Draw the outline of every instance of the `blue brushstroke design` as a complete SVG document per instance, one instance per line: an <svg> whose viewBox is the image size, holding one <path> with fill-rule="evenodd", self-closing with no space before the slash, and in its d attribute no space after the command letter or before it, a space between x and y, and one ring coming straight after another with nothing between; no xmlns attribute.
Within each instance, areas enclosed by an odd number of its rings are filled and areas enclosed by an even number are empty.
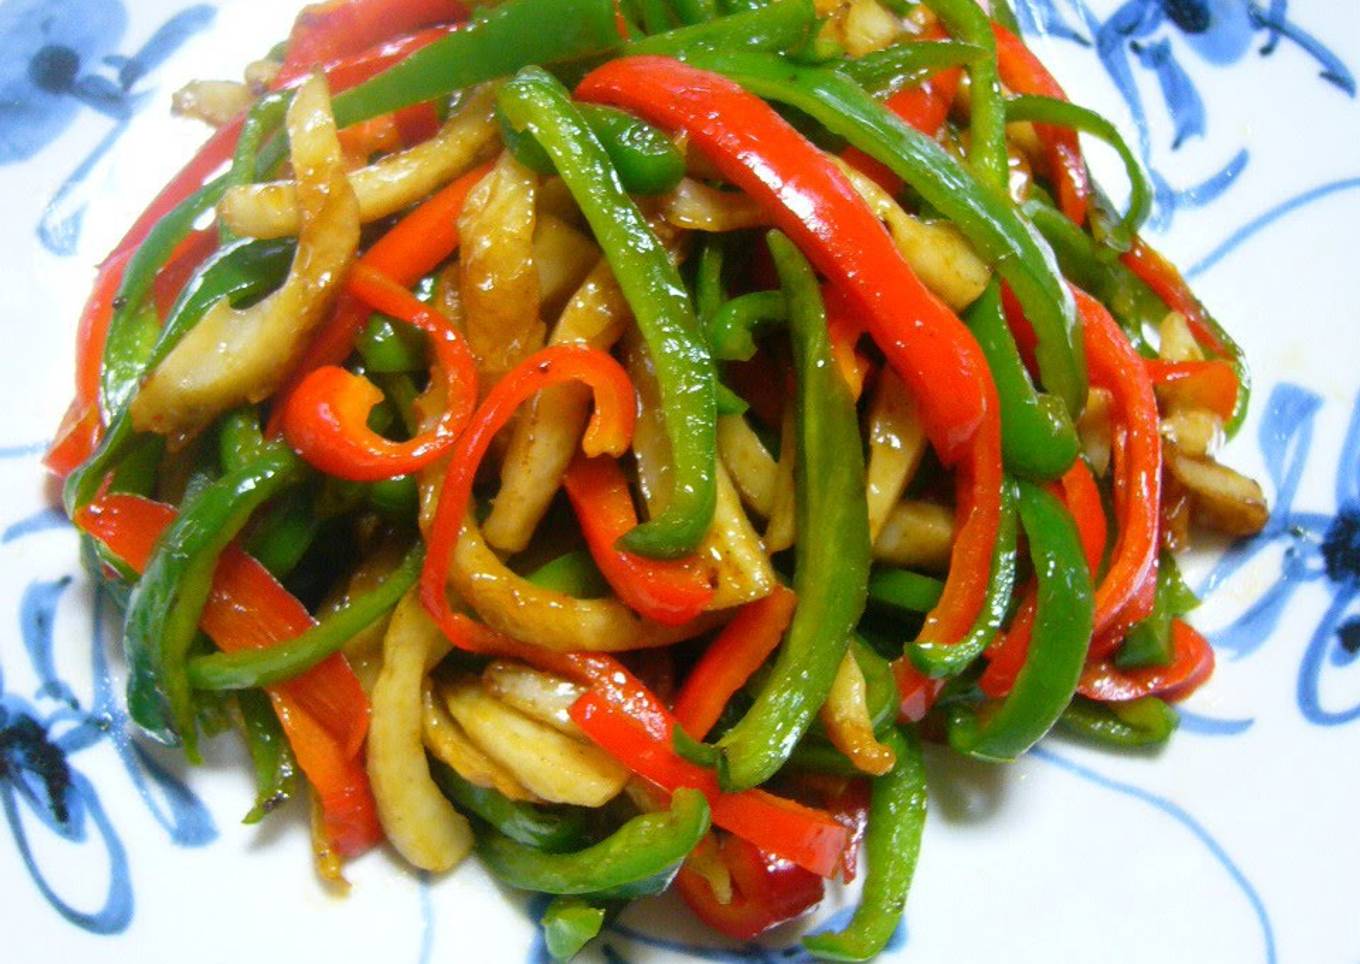
<svg viewBox="0 0 1360 964"><path fill-rule="evenodd" d="M1247 899L1261 927L1266 961L1273 964L1277 961L1275 935L1268 911L1257 890L1236 863L1211 833L1192 815L1177 803L1144 789L1103 775L1042 746L1031 749L1031 755L1047 762L1070 774L1094 785L1142 802L1170 817L1187 829L1210 853L1231 878Z"/></svg>
<svg viewBox="0 0 1360 964"><path fill-rule="evenodd" d="M20 602L20 633L30 661L40 684L34 698L49 698L58 700L73 708L78 704L68 685L57 677L53 656L53 627L57 605L71 583L71 577L66 576L52 581L33 581L25 590Z"/></svg>
<svg viewBox="0 0 1360 964"><path fill-rule="evenodd" d="M0 544L5 544L26 536L51 530L68 528L71 524L62 511L53 507L47 507L25 518L12 523L0 535Z"/></svg>
<svg viewBox="0 0 1360 964"><path fill-rule="evenodd" d="M0 446L0 460L8 460L31 457L45 453L50 444L46 441L41 441L23 444L7 446Z"/></svg>
<svg viewBox="0 0 1360 964"><path fill-rule="evenodd" d="M1192 279L1206 272L1215 266L1224 258L1267 228L1288 215L1321 200L1339 193L1360 189L1360 177L1351 177L1325 183L1280 202L1234 231L1213 250L1188 269L1185 276Z"/></svg>
<svg viewBox="0 0 1360 964"><path fill-rule="evenodd" d="M1249 730L1255 723L1255 718L1239 719L1222 719L1198 714L1178 706L1177 710L1179 721L1178 732L1217 737L1229 737L1239 735Z"/></svg>

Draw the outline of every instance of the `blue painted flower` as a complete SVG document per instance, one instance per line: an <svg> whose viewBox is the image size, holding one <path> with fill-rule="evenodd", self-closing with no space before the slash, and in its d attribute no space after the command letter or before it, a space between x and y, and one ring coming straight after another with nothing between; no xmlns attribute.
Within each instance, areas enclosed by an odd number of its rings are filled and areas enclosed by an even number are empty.
<svg viewBox="0 0 1360 964"><path fill-rule="evenodd" d="M185 785L130 738L128 721L119 703L106 657L102 626L106 595L96 588L93 622L92 666L95 691L87 709L58 672L53 650L53 625L59 605L73 582L68 576L52 581L34 580L22 595L18 620L23 647L38 683L31 700L6 689L6 679L0 666L0 806L27 872L52 907L71 923L97 934L118 934L130 924L133 908L128 856L110 814L105 809L97 790L72 762L76 753L110 742L143 802L176 845L197 847L217 837L210 813ZM79 909L62 894L61 885L50 880L41 863L57 853L62 864L76 864L107 875L103 903L95 909ZM9 526L0 541L6 544L54 528L51 510ZM66 843L67 848L31 847L32 835L40 829Z"/></svg>
<svg viewBox="0 0 1360 964"><path fill-rule="evenodd" d="M1340 709L1324 706L1321 694L1324 677L1331 671L1351 666L1360 650L1360 525L1360 398L1356 403L1340 455L1335 485L1335 509L1333 513L1297 511L1293 503L1312 448L1315 419L1323 401L1313 391L1284 382L1275 388L1267 403L1259 435L1267 470L1277 490L1277 504L1269 524L1259 535L1230 549L1209 576L1201 592L1211 592L1266 549L1284 547L1280 575L1248 609L1213 637L1216 648L1241 658L1257 650L1274 631L1291 599L1305 583L1323 583L1333 598L1305 649L1297 682L1297 703L1306 720L1319 725L1340 725L1360 718L1360 703Z"/></svg>
<svg viewBox="0 0 1360 964"><path fill-rule="evenodd" d="M1189 139L1206 134L1209 116L1199 91L1178 57L1178 51L1188 51L1217 68L1236 65L1249 53L1256 36L1266 36L1258 53L1269 56L1283 39L1293 43L1315 59L1323 79L1352 98L1356 93L1355 76L1333 51L1288 17L1288 0L1272 0L1267 6L1250 0L1126 0L1107 17L1098 17L1085 0L1019 0L1018 13L1027 32L1041 32L1093 47L1132 114L1138 129L1140 154L1152 178L1156 196L1152 226L1165 226L1179 207L1201 207L1219 197L1245 168L1249 155L1240 150L1218 172L1198 185L1176 188L1156 169L1149 122L1150 110L1139 87L1136 69L1152 76L1173 130L1171 149L1177 150Z"/></svg>

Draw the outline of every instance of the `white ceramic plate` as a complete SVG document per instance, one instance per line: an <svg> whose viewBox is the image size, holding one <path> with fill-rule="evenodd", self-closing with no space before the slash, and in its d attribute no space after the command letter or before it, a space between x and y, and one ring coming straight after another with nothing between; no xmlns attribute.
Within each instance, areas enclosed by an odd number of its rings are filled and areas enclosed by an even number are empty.
<svg viewBox="0 0 1360 964"><path fill-rule="evenodd" d="M1192 699L1174 743L1159 756L1111 756L1052 737L1019 765L994 769L931 755L932 812L905 926L889 955L917 961L1241 961L1354 962L1360 958L1357 897L1360 704L1360 425L1360 288L1355 257L1360 208L1359 6L1352 0L1020 0L1028 34L1075 98L1110 115L1136 140L1161 186L1155 240L1188 271L1203 297L1248 349L1258 385L1250 419L1227 460L1264 480L1276 511L1267 532L1223 556L1197 555L1188 568L1194 584L1217 586L1196 620L1216 641L1221 662L1213 682ZM238 824L252 797L247 767L231 739L213 743L207 764L188 773L176 756L132 741L121 711L115 629L78 565L76 537L51 504L37 459L69 396L73 327L98 259L204 134L168 116L169 92L194 76L231 77L286 33L293 3L247 0L187 8L181 0L3 0L0 4L0 271L6 351L0 354L0 614L11 628L0 640L0 949L3 960L535 960L543 957L525 903L494 886L474 864L435 882L409 873L382 851L354 863L350 898L328 896L314 879L299 807L252 829ZM704 944L681 907L662 902L632 912L593 947L595 958L636 961L686 953L706 959L801 960L793 932L740 952ZM66 823L54 819L39 774L63 760L72 779ZM1118 164L1091 146L1103 182L1119 185ZM846 903L835 894L820 915L823 921Z"/></svg>

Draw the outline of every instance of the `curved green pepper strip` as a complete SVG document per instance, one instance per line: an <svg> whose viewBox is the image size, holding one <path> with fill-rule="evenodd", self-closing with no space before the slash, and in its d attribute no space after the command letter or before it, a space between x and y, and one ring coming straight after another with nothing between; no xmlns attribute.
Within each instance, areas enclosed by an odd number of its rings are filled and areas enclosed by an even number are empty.
<svg viewBox="0 0 1360 964"><path fill-rule="evenodd" d="M895 751L897 761L892 771L873 781L865 844L867 869L860 901L849 924L841 931L804 937L803 946L818 958L833 961L868 961L883 951L901 921L914 874L927 813L926 775L920 743L913 731L893 727L883 741Z"/></svg>
<svg viewBox="0 0 1360 964"><path fill-rule="evenodd" d="M656 127L619 109L601 105L580 104L576 107L609 156L625 189L631 194L656 195L672 191L685 175L685 157L668 136ZM555 165L532 135L513 129L498 110L503 142L521 163L540 174L551 175L556 173Z"/></svg>
<svg viewBox="0 0 1360 964"><path fill-rule="evenodd" d="M1183 581L1173 554L1163 551L1160 556L1153 609L1149 615L1130 629L1115 656L1115 665L1122 669L1131 669L1168 665L1173 661L1172 623L1175 618L1186 614L1198 606L1199 601Z"/></svg>
<svg viewBox="0 0 1360 964"><path fill-rule="evenodd" d="M504 884L520 889L552 894L589 895L597 899L631 899L658 893L670 884L681 863L709 829L710 809L701 791L681 787L672 796L669 810L636 816L598 844L570 853L545 853L494 830L478 835L477 850L489 872Z"/></svg>
<svg viewBox="0 0 1360 964"><path fill-rule="evenodd" d="M356 339L355 347L363 360L366 371L372 373L387 374L422 371L428 367L425 335L408 323L394 320L380 314L374 314Z"/></svg>
<svg viewBox="0 0 1360 964"><path fill-rule="evenodd" d="M1179 717L1175 709L1157 697L1147 697L1122 703L1101 703L1076 696L1058 720L1058 726L1065 732L1104 746L1120 748L1143 748L1159 746L1166 743L1179 725Z"/></svg>
<svg viewBox="0 0 1360 964"><path fill-rule="evenodd" d="M786 296L797 386L796 404L797 456L795 465L796 527L807 536L796 543L794 585L799 602L772 669L749 712L717 742L723 751L718 774L725 790L745 789L767 781L782 765L807 730L826 697L864 607L870 560L864 458L855 403L831 359L825 313L815 275L807 260L782 233L769 232L769 245Z"/></svg>
<svg viewBox="0 0 1360 964"><path fill-rule="evenodd" d="M929 205L957 226L981 257L993 266L1015 293L1039 338L1036 353L1044 389L1060 397L1074 419L1086 404L1088 386L1083 339L1074 302L1051 251L1036 231L1020 216L1004 193L981 183L935 141L901 121L842 72L828 68L800 66L770 54L693 52L681 57L693 65L724 74L761 97L794 106L885 165L916 190Z"/></svg>
<svg viewBox="0 0 1360 964"><path fill-rule="evenodd" d="M211 589L212 579L220 553L233 540L259 506L303 477L306 465L286 446L276 443L267 446L255 461L206 485L186 504L160 538L142 576L131 594L124 627L124 645L129 669L128 706L130 716L155 740L171 745L181 740L190 761L199 762L192 691L186 657L198 631L198 621Z"/></svg>
<svg viewBox="0 0 1360 964"><path fill-rule="evenodd" d="M681 22L686 25L695 25L705 23L717 17L717 5L716 0L673 0L674 9Z"/></svg>
<svg viewBox="0 0 1360 964"><path fill-rule="evenodd" d="M543 932L545 948L554 960L570 960L591 940L598 935L605 921L606 910L577 897L558 896L550 902L539 922Z"/></svg>
<svg viewBox="0 0 1360 964"><path fill-rule="evenodd" d="M406 107L435 99L488 80L511 74L527 66L576 60L614 50L620 43L611 0L511 0L482 10L483 16L417 51L376 76L336 96L332 105L337 125L342 128Z"/></svg>
<svg viewBox="0 0 1360 964"><path fill-rule="evenodd" d="M157 365L219 298L228 297L234 305L265 295L282 283L291 265L295 244L291 241L244 241L220 250L207 260L186 286L170 312L156 344L141 366L142 373ZM136 436L128 412L129 396L112 418L100 445L87 461L69 476L63 490L63 502L71 516L91 500L107 473L114 468Z"/></svg>
<svg viewBox="0 0 1360 964"><path fill-rule="evenodd" d="M241 719L241 726L255 775L257 788L255 804L241 822L248 825L257 823L292 797L298 783L298 769L293 752L267 694L259 690L245 690L236 696Z"/></svg>
<svg viewBox="0 0 1360 964"><path fill-rule="evenodd" d="M110 477L109 492L133 494L149 498L155 491L160 466L165 450L165 439L161 435L143 434L129 444L127 452Z"/></svg>
<svg viewBox="0 0 1360 964"><path fill-rule="evenodd" d="M246 115L233 155L232 163L223 178L224 190L253 183L259 173L257 167L262 146L266 140L281 128L292 100L293 90L270 92L257 100ZM238 239L236 234L224 223L219 223L219 237L222 244L228 244Z"/></svg>
<svg viewBox="0 0 1360 964"><path fill-rule="evenodd" d="M1042 96L1026 95L1009 98L1004 102L1007 121L1027 121L1065 127L1095 136L1113 148L1120 156L1130 183L1129 208L1118 225L1106 228L1108 244L1120 252L1128 250L1133 239L1151 212L1153 191L1151 184L1139 159L1113 124L1096 112L1069 102Z"/></svg>
<svg viewBox="0 0 1360 964"><path fill-rule="evenodd" d="M100 406L105 422L111 423L116 414L129 400L146 365L131 365L117 354L122 347L139 341L130 337L127 329L136 326L149 296L156 276L191 230L200 216L216 205L225 190L226 180L220 177L188 197L167 214L153 227L127 265L116 297L107 332L101 379Z"/></svg>
<svg viewBox="0 0 1360 964"><path fill-rule="evenodd" d="M994 640L1004 623L1016 582L1017 560L1017 490L1015 481L1008 479L1002 488L1002 510L990 576L990 583L981 612L967 635L953 645L919 641L908 642L905 652L914 666L923 673L934 678L956 676L973 663Z"/></svg>
<svg viewBox="0 0 1360 964"><path fill-rule="evenodd" d="M868 585L868 599L871 603L897 610L916 613L925 613L934 608L943 592L943 583L937 579L907 570L897 569L878 569L871 574Z"/></svg>
<svg viewBox="0 0 1360 964"><path fill-rule="evenodd" d="M257 411L251 405L227 413L220 421L218 431L219 462L224 472L236 471L258 458L265 442Z"/></svg>
<svg viewBox="0 0 1360 964"><path fill-rule="evenodd" d="M419 507L419 483L415 474L407 474L372 483L368 489L369 504L380 513L394 521L410 523L418 519Z"/></svg>
<svg viewBox="0 0 1360 964"><path fill-rule="evenodd" d="M704 237L697 260L694 281L694 298L696 313L704 330L709 330L712 318L729 298L724 280L724 269L726 257L725 244L722 235L712 234Z"/></svg>
<svg viewBox="0 0 1360 964"><path fill-rule="evenodd" d="M665 511L623 535L620 546L641 555L671 559L691 553L710 527L716 503L716 428L715 367L703 341L684 281L663 246L632 199L626 194L607 156L561 84L541 69L530 67L504 86L499 93L499 105L514 127L528 130L548 152L589 224L624 293L656 369L663 419L673 458L674 493Z"/></svg>
<svg viewBox="0 0 1360 964"><path fill-rule="evenodd" d="M952 40L948 41L909 41L842 62L837 67L876 97L885 98L901 90L921 83L940 70L969 65L986 56L986 50L973 44Z"/></svg>
<svg viewBox="0 0 1360 964"><path fill-rule="evenodd" d="M744 50L786 52L801 49L812 39L818 21L812 0L777 0L756 8L733 13L704 23L680 28L633 41L624 47L624 55L649 55L678 56L687 51L704 50L723 51Z"/></svg>
<svg viewBox="0 0 1360 964"><path fill-rule="evenodd" d="M965 320L981 347L996 386L1001 405L1003 455L1007 470L1032 481L1049 481L1061 477L1079 456L1080 444L1076 429L1060 400L1053 396L1036 392L1010 331L1003 309L999 282L994 279L968 312Z"/></svg>
<svg viewBox="0 0 1360 964"><path fill-rule="evenodd" d="M443 793L462 811L475 815L507 838L534 850L549 853L563 853L582 846L587 836L586 810L566 806L549 808L510 800L496 790L472 784L441 761L430 759L430 773Z"/></svg>
<svg viewBox="0 0 1360 964"><path fill-rule="evenodd" d="M724 303L707 323L707 337L715 357L723 361L748 360L756 353L755 333L758 327L769 322L784 322L788 317L783 293L779 291L758 291L739 296Z"/></svg>
<svg viewBox="0 0 1360 964"><path fill-rule="evenodd" d="M925 4L943 21L952 35L983 50L984 54L968 65L970 84L970 144L968 150L969 165L982 181L998 191L1005 192L1009 181L1009 161L1005 133L1006 115L997 62L996 43L989 17L974 0L925 0Z"/></svg>
<svg viewBox="0 0 1360 964"><path fill-rule="evenodd" d="M1060 500L1039 486L1020 481L1019 513L1028 539L1037 581L1037 609L1028 656L1008 697L984 717L967 705L955 705L949 719L949 742L956 751L981 759L1000 762L1017 759L1052 728L1072 699L1083 668L1093 628L1094 590L1075 523Z"/></svg>
<svg viewBox="0 0 1360 964"><path fill-rule="evenodd" d="M303 490L296 490L286 494L270 507L252 533L245 549L277 579L286 579L303 559L321 529L321 521L314 512L313 493ZM409 514L415 518L415 509Z"/></svg>
<svg viewBox="0 0 1360 964"><path fill-rule="evenodd" d="M190 684L199 690L231 690L270 686L300 675L341 649L346 642L391 611L418 579L424 556L424 544L417 544L408 552L399 565L372 590L347 604L302 634L281 644L263 649L213 653L193 658L186 667Z"/></svg>
<svg viewBox="0 0 1360 964"><path fill-rule="evenodd" d="M596 565L588 549L578 549L553 559L526 576L527 580L535 585L581 599L600 598L609 595L612 591Z"/></svg>
<svg viewBox="0 0 1360 964"><path fill-rule="evenodd" d="M667 0L634 0L643 32L650 35L667 32L680 26L680 22Z"/></svg>

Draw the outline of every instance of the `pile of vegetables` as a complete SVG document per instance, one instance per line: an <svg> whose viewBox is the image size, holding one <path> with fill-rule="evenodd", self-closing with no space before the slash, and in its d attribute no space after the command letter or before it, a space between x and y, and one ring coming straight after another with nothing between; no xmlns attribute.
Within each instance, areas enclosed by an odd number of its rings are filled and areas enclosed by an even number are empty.
<svg viewBox="0 0 1360 964"><path fill-rule="evenodd" d="M806 938L809 951L830 960L868 960L884 947L902 915L925 822L924 740L988 761L1014 761L1056 726L1107 745L1155 747L1176 728L1173 707L1213 671L1213 649L1183 618L1196 605L1174 563L1197 525L1244 537L1266 522L1261 488L1212 457L1243 420L1249 388L1240 350L1139 232L1149 207L1148 179L1112 124L1073 103L1025 45L1005 4L955 0L520 0L467 10L456 0L335 0L303 10L288 40L247 70L247 82L193 84L175 102L218 128L101 265L78 330L75 399L47 459L97 575L124 607L129 715L146 736L198 759L201 739L235 728L248 745L260 791L250 822L306 789L319 872L341 885L343 863L386 839L415 868L447 872L472 852L509 887L555 895L542 921L552 953L569 958L631 900L673 888L706 924L741 941L810 910L831 880L865 876L858 910L844 930ZM1079 133L1108 142L1125 162L1130 198L1121 214L1090 180Z"/></svg>

